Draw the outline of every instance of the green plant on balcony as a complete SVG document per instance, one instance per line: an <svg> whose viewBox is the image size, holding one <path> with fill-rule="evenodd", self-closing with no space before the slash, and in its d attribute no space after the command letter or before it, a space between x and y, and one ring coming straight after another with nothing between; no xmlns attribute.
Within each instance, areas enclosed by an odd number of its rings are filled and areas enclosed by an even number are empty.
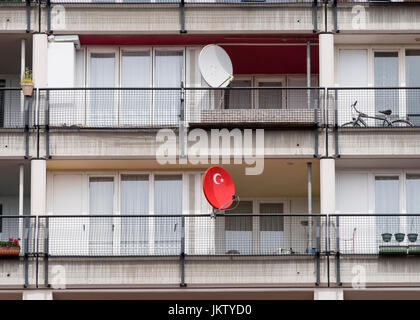
<svg viewBox="0 0 420 320"><path fill-rule="evenodd" d="M18 256L20 252L20 246L19 242L22 238L12 238L12 237L7 240L9 241L0 241L0 256Z"/></svg>
<svg viewBox="0 0 420 320"><path fill-rule="evenodd" d="M24 96L32 96L33 92L34 84L33 82L32 71L30 68L26 68L23 76L21 82L21 86Z"/></svg>

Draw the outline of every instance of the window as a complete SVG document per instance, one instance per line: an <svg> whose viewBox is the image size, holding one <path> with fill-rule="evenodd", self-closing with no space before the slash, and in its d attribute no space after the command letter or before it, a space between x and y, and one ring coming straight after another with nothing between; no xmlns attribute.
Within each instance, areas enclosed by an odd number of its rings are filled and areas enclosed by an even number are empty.
<svg viewBox="0 0 420 320"><path fill-rule="evenodd" d="M252 254L253 250L253 236L252 217L248 216L239 216L235 217L235 214L253 214L253 201L241 201L237 207L233 210L228 213L229 215L225 217L225 225L226 247L226 253L231 254Z"/></svg>
<svg viewBox="0 0 420 320"><path fill-rule="evenodd" d="M398 52L374 52L374 87L399 87L399 63ZM392 110L392 114L397 115L399 114L399 90L388 90L390 89L383 90L379 89L375 91L375 112L388 109Z"/></svg>
<svg viewBox="0 0 420 320"><path fill-rule="evenodd" d="M259 217L260 223L260 253L271 254L277 251L281 248L284 248L284 218L280 216L275 216L271 217L267 216ZM260 214L280 214L284 213L284 203L260 203L259 210L260 208Z"/></svg>
<svg viewBox="0 0 420 320"><path fill-rule="evenodd" d="M379 243L382 243L381 234L384 233L389 233L394 234L400 232L400 220L398 216L394 216L388 217L383 215L390 214L398 214L400 211L400 206L399 202L400 198L400 193L399 176L375 176L375 212L382 215L376 217L377 238Z"/></svg>
<svg viewBox="0 0 420 320"><path fill-rule="evenodd" d="M90 113L89 115L90 125L94 127L100 127L114 124L115 103L114 98L115 91L111 90L92 90L90 100ZM115 53L91 53L90 58L90 87L97 88L111 88L115 86Z"/></svg>
<svg viewBox="0 0 420 320"><path fill-rule="evenodd" d="M406 57L405 61L406 71L406 87L420 87L420 50L406 50ZM420 113L419 94L419 90L407 90L406 95L406 102L407 114L411 122L416 125L420 125Z"/></svg>
<svg viewBox="0 0 420 320"><path fill-rule="evenodd" d="M241 89L233 90L225 90L225 97L226 109L252 109L252 90ZM252 80L233 80L229 87L234 88L244 88L252 86Z"/></svg>
<svg viewBox="0 0 420 320"><path fill-rule="evenodd" d="M407 214L420 214L420 196L419 198L420 190L420 174L406 174L406 202ZM420 225L420 217L414 216L408 216L406 223L407 224L406 229L406 233L418 233Z"/></svg>
<svg viewBox="0 0 420 320"><path fill-rule="evenodd" d="M155 55L155 66L154 87L159 88L180 88L183 78L182 69L183 71L183 51L163 50L156 50ZM164 125L177 123L179 119L180 109L180 90L163 89L155 91L154 119L154 123Z"/></svg>
<svg viewBox="0 0 420 320"><path fill-rule="evenodd" d="M114 212L114 177L89 177L89 213L92 215L112 215ZM89 251L91 255L107 255L112 254L113 250L113 217L91 217L89 227Z"/></svg>
<svg viewBox="0 0 420 320"><path fill-rule="evenodd" d="M125 88L137 87L138 88L146 88L151 87L151 55L150 50L144 51L122 51L121 58L121 86ZM151 115L151 100L152 94L151 90L123 90L121 93L120 118L120 125L129 126L143 123L145 124L150 123Z"/></svg>
<svg viewBox="0 0 420 320"><path fill-rule="evenodd" d="M284 213L284 202L270 202L262 201L242 200L234 210L228 211L224 219L225 243L225 253L230 254L272 254L281 251L284 247L284 218L280 216L275 216L271 217L268 215L276 215ZM246 216L251 214L256 214L253 216ZM265 216L257 216L261 214Z"/></svg>
<svg viewBox="0 0 420 320"><path fill-rule="evenodd" d="M121 215L125 216L134 215L149 215L149 175L142 175L132 174L130 175L121 175L121 187L120 205ZM142 218L136 217L137 218L123 217L121 219L121 254L125 255L136 254L144 254L148 252L149 232L150 219L146 217Z"/></svg>
<svg viewBox="0 0 420 320"><path fill-rule="evenodd" d="M182 175L155 175L154 198L154 212L156 216L163 215L182 215ZM155 254L179 254L180 250L181 228L181 223L182 221L180 217L168 218L162 219L158 217L154 217L154 232Z"/></svg>

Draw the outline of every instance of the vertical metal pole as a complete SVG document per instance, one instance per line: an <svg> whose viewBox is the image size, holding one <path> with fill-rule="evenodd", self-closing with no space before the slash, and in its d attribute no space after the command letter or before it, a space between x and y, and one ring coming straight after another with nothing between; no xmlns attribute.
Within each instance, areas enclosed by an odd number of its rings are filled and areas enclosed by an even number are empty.
<svg viewBox="0 0 420 320"><path fill-rule="evenodd" d="M47 288L49 285L48 273L49 263L48 259L49 255L49 217L45 217L45 225L44 244L44 284Z"/></svg>
<svg viewBox="0 0 420 320"><path fill-rule="evenodd" d="M336 216L336 281L337 285L341 286L340 264L340 241L339 222L339 216Z"/></svg>
<svg viewBox="0 0 420 320"><path fill-rule="evenodd" d="M51 4L50 0L47 0L47 33L50 34L51 32Z"/></svg>
<svg viewBox="0 0 420 320"><path fill-rule="evenodd" d="M328 105L329 93L329 89L327 88L325 88L324 107L324 114L325 140L325 157L328 158L329 154L329 149L328 132L329 124L328 126L329 118Z"/></svg>
<svg viewBox="0 0 420 320"><path fill-rule="evenodd" d="M185 1L183 0L181 0L180 5L180 23L181 27L180 34L187 33L187 31L185 29Z"/></svg>
<svg viewBox="0 0 420 320"><path fill-rule="evenodd" d="M181 251L180 255L181 263L181 281L180 286L182 287L186 287L187 285L185 282L185 217L182 217L181 226Z"/></svg>
<svg viewBox="0 0 420 320"><path fill-rule="evenodd" d="M25 96L24 99L24 114L25 134L25 158L28 158L29 156L29 106L32 100L32 97Z"/></svg>
<svg viewBox="0 0 420 320"><path fill-rule="evenodd" d="M306 64L307 62L307 89L308 87L307 94L307 108L310 109L311 107L311 92L309 88L311 87L311 56L310 41L308 38L307 43L307 47L306 45L307 50L306 51L307 59Z"/></svg>
<svg viewBox="0 0 420 320"><path fill-rule="evenodd" d="M27 20L27 24L26 33L29 33L31 30L31 11L30 0L26 0L26 10Z"/></svg>
<svg viewBox="0 0 420 320"><path fill-rule="evenodd" d="M50 104L50 99L49 101L50 93L48 89L47 88L46 95L45 114L45 130L46 130L45 134L45 138L46 158L49 159L50 157L50 142L49 144L50 137L49 130L50 110L49 108Z"/></svg>
<svg viewBox="0 0 420 320"><path fill-rule="evenodd" d="M181 93L180 100L179 131L179 155L181 160L180 161L181 163L186 160L185 157L186 157L185 152L185 124L184 126L185 118L185 89L183 85L183 83L181 83Z"/></svg>
<svg viewBox="0 0 420 320"><path fill-rule="evenodd" d="M312 219L312 186L311 175L312 163L308 161L307 166L307 187L308 207L308 235L308 248L309 252L307 253L312 253L312 228L313 230L312 224L313 226Z"/></svg>
<svg viewBox="0 0 420 320"><path fill-rule="evenodd" d="M21 218L23 217L24 194L24 168L23 164L20 164L19 171L19 207L18 211L19 215L19 237L22 237L23 239L23 222Z"/></svg>
<svg viewBox="0 0 420 320"><path fill-rule="evenodd" d="M313 17L313 26L314 24L313 32L316 33L318 32L318 9L317 0L314 0L313 3L313 13L312 11Z"/></svg>
<svg viewBox="0 0 420 320"><path fill-rule="evenodd" d="M335 142L335 155L338 159L339 157L339 149L338 138L339 140L338 133L338 102L337 95L338 97L337 89L334 89L334 118Z"/></svg>
<svg viewBox="0 0 420 320"><path fill-rule="evenodd" d="M29 270L28 253L28 247L29 235L30 237L29 231L30 223L28 224L27 222L31 222L26 220L30 217L22 217L23 221L24 227L24 233L23 237L24 243L24 269L25 278L24 287L27 288L29 283L29 275L28 268Z"/></svg>
<svg viewBox="0 0 420 320"><path fill-rule="evenodd" d="M333 20L334 26L334 30L337 34L339 32L338 28L337 15L337 0L333 0L332 9L333 7Z"/></svg>
<svg viewBox="0 0 420 320"><path fill-rule="evenodd" d="M320 217L318 217L320 216L316 217L316 285L320 286Z"/></svg>

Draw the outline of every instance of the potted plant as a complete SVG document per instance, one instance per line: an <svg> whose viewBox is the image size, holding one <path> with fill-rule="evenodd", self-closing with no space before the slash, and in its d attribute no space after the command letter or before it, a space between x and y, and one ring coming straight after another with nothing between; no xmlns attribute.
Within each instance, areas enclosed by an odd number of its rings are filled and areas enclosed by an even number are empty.
<svg viewBox="0 0 420 320"><path fill-rule="evenodd" d="M394 235L397 242L402 242L404 240L405 236L405 234L403 233L395 233Z"/></svg>
<svg viewBox="0 0 420 320"><path fill-rule="evenodd" d="M411 232L407 234L407 237L409 241L413 243L414 241L415 243L418 237L418 234L413 232L414 217L413 219L412 217L411 226Z"/></svg>
<svg viewBox="0 0 420 320"><path fill-rule="evenodd" d="M32 77L32 71L28 68L26 68L24 75L21 81L21 86L24 96L32 96L33 92L34 85Z"/></svg>
<svg viewBox="0 0 420 320"><path fill-rule="evenodd" d="M390 242L392 237L392 234L390 233L385 233L381 234L381 235L384 242Z"/></svg>
<svg viewBox="0 0 420 320"><path fill-rule="evenodd" d="M19 241L22 239L18 238L9 238L8 241L0 241L0 256L18 256L20 252L20 246Z"/></svg>

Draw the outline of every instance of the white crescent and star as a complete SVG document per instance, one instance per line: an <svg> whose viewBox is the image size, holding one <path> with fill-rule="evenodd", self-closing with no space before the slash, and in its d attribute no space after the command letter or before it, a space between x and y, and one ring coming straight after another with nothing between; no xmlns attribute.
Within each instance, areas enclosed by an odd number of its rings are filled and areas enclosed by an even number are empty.
<svg viewBox="0 0 420 320"><path fill-rule="evenodd" d="M220 178L219 182L217 178L220 176L221 177L221 174L220 173L216 173L215 175L214 173L213 179L214 183L218 185L223 182L224 182L224 179L223 178Z"/></svg>

